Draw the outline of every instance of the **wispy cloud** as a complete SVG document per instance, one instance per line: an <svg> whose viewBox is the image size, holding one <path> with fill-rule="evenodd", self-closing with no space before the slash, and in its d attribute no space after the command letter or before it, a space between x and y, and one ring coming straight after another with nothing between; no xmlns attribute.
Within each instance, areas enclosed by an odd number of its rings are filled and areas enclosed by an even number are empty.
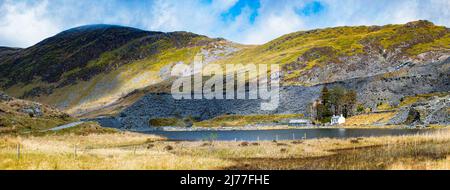
<svg viewBox="0 0 450 190"><path fill-rule="evenodd" d="M59 28L49 18L47 14L48 1L44 1L34 4L30 4L25 2L11 3L9 0L0 4L0 45L4 45L24 47L28 46L58 32Z"/></svg>
<svg viewBox="0 0 450 190"><path fill-rule="evenodd" d="M266 42L284 34L300 30L347 25L380 25L392 23L403 23L420 19L426 19L440 25L450 26L450 0L379 0L375 1L363 0L208 0L151 0L147 1L133 0L104 0L88 1L70 0L60 1L38 0L28 1L0 0L0 46L9 46L28 47L63 30L82 25L102 23L124 25L148 30L171 31L189 31L214 37L223 37L241 43L258 44Z"/></svg>

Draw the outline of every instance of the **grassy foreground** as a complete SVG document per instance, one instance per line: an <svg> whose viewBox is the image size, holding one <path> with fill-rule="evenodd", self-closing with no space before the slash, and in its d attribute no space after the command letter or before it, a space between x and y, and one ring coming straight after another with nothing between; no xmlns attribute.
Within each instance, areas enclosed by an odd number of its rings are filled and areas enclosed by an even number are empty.
<svg viewBox="0 0 450 190"><path fill-rule="evenodd" d="M54 133L48 133L37 136L0 136L0 169L450 169L450 129L444 129L425 135L421 135L390 137L376 137L352 139L316 139L297 141L289 141L233 142L211 141L188 142L184 141L167 141L161 137L134 133L101 130L97 133L92 133L92 126L84 126L83 130L79 129ZM90 131L85 134L81 131ZM20 144L20 152L18 148Z"/></svg>

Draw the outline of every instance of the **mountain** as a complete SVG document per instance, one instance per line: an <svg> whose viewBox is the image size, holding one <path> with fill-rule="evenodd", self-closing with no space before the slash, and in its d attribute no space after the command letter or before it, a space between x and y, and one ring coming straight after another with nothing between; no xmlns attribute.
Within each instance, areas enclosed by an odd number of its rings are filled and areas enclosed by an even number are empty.
<svg viewBox="0 0 450 190"><path fill-rule="evenodd" d="M33 100L50 104L73 114L84 112L91 109L97 109L118 99L134 90L162 81L168 74L168 66L181 62L190 63L197 51L204 50L223 49L207 55L212 58L217 54L225 54L229 51L234 51L233 44L222 39L212 39L207 37L186 32L174 32L166 33L145 31L133 28L110 25L89 25L67 30L25 49L14 49L4 48L0 49L0 85L9 95Z"/></svg>
<svg viewBox="0 0 450 190"><path fill-rule="evenodd" d="M450 29L425 21L415 21L409 23L396 25L340 27L301 31L287 34L262 45L241 45L222 39L215 39L187 32L153 32L120 26L102 25L83 26L65 31L26 49L0 48L0 85L3 90L14 96L51 104L72 114L87 117L94 117L100 115L114 115L118 122L129 127L147 125L150 118L180 116L207 119L226 114L306 113L310 103L317 99L323 86L343 86L357 91L359 103L376 111L379 104L397 104L405 97L440 92L448 93L450 89L449 73L450 53ZM206 64L253 63L280 64L282 84L280 107L272 112L263 112L259 110L260 100L247 101L217 100L175 101L167 92L171 85L170 68L177 63L191 63L197 53L204 55Z"/></svg>
<svg viewBox="0 0 450 190"><path fill-rule="evenodd" d="M260 46L255 46L235 53L228 58L219 61L225 63L277 63L282 65L283 81L285 85L312 85L343 80L354 78L372 76L378 74L391 72L405 66L401 64L409 62L427 62L438 59L442 59L449 55L450 45L450 29L442 26L437 26L427 21L416 21L401 25L371 26L342 27L329 28L297 32L285 35Z"/></svg>

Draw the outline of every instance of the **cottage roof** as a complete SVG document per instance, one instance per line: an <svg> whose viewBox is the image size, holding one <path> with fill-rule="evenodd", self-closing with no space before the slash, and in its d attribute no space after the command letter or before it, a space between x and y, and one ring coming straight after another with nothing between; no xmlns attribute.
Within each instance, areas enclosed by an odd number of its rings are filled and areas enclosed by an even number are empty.
<svg viewBox="0 0 450 190"><path fill-rule="evenodd" d="M288 121L290 122L288 123L307 123L310 121L306 119L292 119Z"/></svg>

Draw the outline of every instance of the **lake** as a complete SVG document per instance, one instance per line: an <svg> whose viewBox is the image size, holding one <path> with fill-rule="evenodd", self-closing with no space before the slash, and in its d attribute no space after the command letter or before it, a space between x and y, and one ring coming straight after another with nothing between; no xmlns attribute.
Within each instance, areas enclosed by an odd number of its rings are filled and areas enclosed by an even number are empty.
<svg viewBox="0 0 450 190"><path fill-rule="evenodd" d="M404 135L420 134L429 132L433 130L415 129L282 129L278 130L242 130L220 131L149 131L143 133L159 135L166 137L170 140L183 140L192 141L207 140L211 139L223 141L232 141L236 140L243 141L272 140L286 140L301 139L305 137L308 139L315 138L344 138L367 137L386 136L391 135L395 136Z"/></svg>

